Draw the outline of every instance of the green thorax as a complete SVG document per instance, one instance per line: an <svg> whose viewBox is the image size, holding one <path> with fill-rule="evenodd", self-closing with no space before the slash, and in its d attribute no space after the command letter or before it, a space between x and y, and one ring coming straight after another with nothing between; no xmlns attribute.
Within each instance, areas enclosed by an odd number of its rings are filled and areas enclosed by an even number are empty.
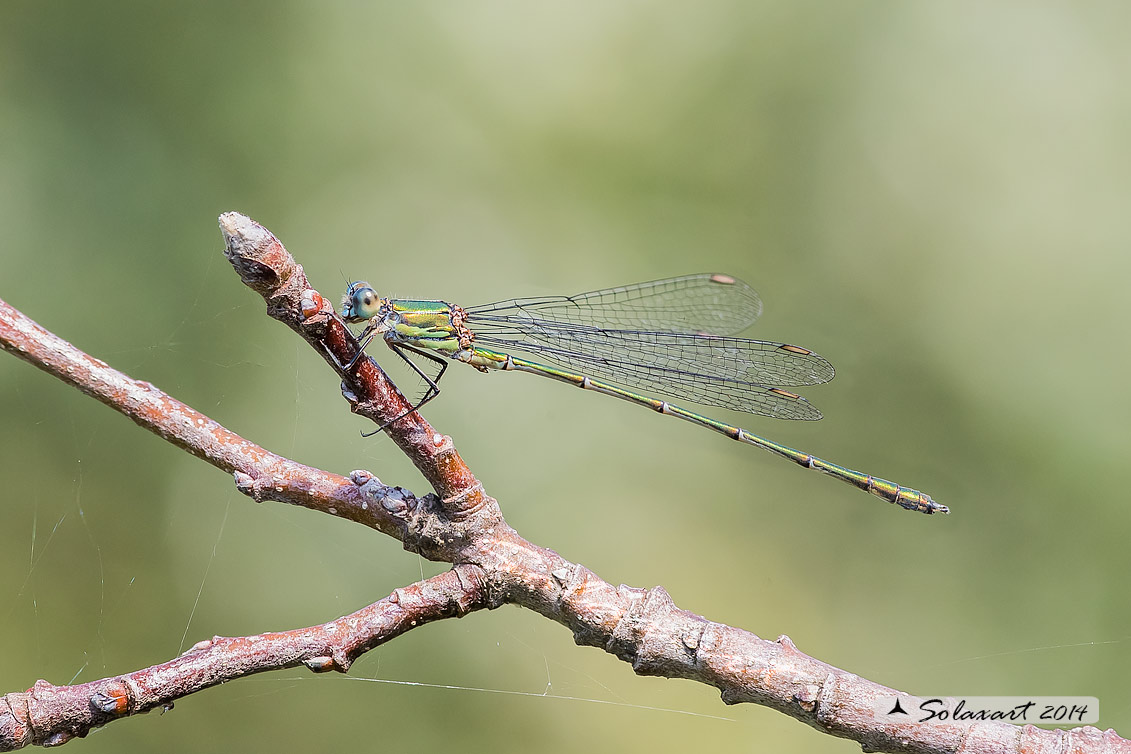
<svg viewBox="0 0 1131 754"><path fill-rule="evenodd" d="M462 324L463 314L460 308L443 301L433 300L415 300L387 299L384 308L385 339L452 354L461 349L461 339L469 339L470 333Z"/></svg>

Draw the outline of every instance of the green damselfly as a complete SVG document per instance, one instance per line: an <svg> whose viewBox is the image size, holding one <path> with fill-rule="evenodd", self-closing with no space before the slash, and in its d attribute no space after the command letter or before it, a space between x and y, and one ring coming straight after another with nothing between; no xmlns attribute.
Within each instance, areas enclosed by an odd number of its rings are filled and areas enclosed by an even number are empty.
<svg viewBox="0 0 1131 754"><path fill-rule="evenodd" d="M574 295L524 298L465 308L442 301L381 298L367 282L350 282L342 302L341 318L351 323L368 322L359 336L359 351L344 369L350 370L377 335L429 384L426 393L408 414L437 396L448 359L467 363L483 372L494 370L529 372L625 400L682 419L767 450L807 468L819 470L906 509L930 513L949 511L925 493L831 463L753 434L745 430L633 391L641 389L702 404L782 419L817 420L822 414L800 395L781 388L821 384L833 379L833 365L808 349L781 343L734 337L760 317L763 302L748 284L727 275L706 273L618 287ZM404 353L411 353L441 364L433 379ZM544 364L515 356L513 351L536 355Z"/></svg>

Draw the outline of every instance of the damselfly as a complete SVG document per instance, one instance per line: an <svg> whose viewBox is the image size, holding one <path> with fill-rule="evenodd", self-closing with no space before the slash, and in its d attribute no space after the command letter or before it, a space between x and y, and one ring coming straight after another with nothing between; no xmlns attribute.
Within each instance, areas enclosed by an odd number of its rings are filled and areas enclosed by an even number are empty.
<svg viewBox="0 0 1131 754"><path fill-rule="evenodd" d="M826 383L835 375L831 363L806 348L781 343L734 337L761 316L762 303L756 292L744 282L723 274L698 274L566 296L524 298L465 308L442 301L381 298L367 282L351 282L343 298L341 316L350 323L368 322L360 334L359 352L344 368L351 369L377 335L428 383L426 394L407 413L417 410L440 393L439 384L450 359L466 363L483 372L497 370L529 372L625 400L688 421L774 453L807 468L819 470L906 509L930 513L949 511L924 493L829 462L753 434L745 430L633 391L637 388L706 405L782 419L817 420L822 414L801 396L782 388ZM429 376L406 355L406 351L441 364L435 378ZM515 356L514 351L535 355L547 365Z"/></svg>

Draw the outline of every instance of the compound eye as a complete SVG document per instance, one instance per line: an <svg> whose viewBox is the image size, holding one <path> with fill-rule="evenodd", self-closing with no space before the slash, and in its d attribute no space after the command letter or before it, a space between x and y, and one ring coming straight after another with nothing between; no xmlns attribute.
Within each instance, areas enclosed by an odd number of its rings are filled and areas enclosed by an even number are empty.
<svg viewBox="0 0 1131 754"><path fill-rule="evenodd" d="M378 313L381 301L374 290L367 282L356 281L349 284L342 301L342 315L351 321L359 321L373 317Z"/></svg>

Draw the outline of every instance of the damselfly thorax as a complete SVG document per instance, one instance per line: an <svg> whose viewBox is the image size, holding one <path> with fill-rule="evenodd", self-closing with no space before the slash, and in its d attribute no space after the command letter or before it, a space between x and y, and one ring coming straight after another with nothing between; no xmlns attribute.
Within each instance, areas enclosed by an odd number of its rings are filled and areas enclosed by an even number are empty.
<svg viewBox="0 0 1131 754"><path fill-rule="evenodd" d="M493 361L480 358L473 346L475 335L467 324L467 314L461 307L441 300L408 300L376 297L369 285L359 281L351 284L343 301L342 317L348 322L369 321L360 337L380 336L390 345L409 346L473 365L482 372L491 367L502 368Z"/></svg>

